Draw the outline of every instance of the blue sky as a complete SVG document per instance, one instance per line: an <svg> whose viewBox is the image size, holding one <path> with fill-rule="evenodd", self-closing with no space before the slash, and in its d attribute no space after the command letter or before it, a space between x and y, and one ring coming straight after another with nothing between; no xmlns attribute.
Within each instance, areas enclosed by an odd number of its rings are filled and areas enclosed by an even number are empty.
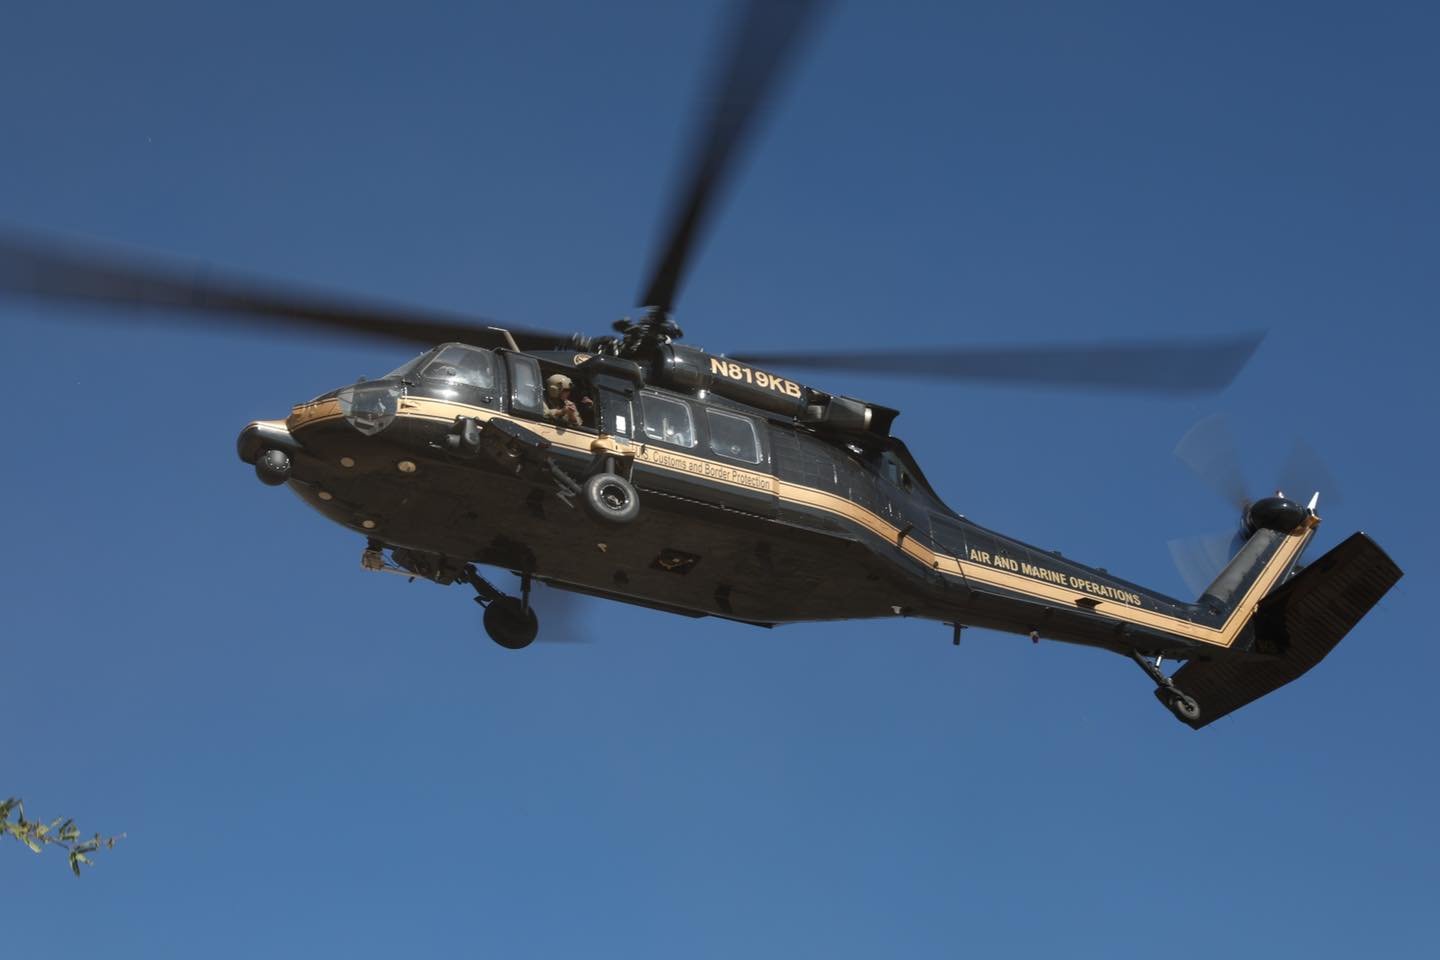
<svg viewBox="0 0 1440 960"><path fill-rule="evenodd" d="M1436 10L1428 4L847 3L832 10L745 166L685 289L678 318L692 342L718 352L1270 333L1243 376L1218 398L1159 400L835 376L805 380L903 409L897 426L946 500L981 523L1177 593L1165 540L1228 527L1232 513L1170 458L1175 441L1200 417L1223 411L1236 427L1253 487L1262 493L1297 435L1323 453L1343 490L1310 556L1364 528L1408 575L1326 662L1301 681L1197 734L1166 716L1135 666L1111 655L972 630L957 651L942 626L905 620L755 629L585 602L567 615L593 641L506 652L487 641L466 593L360 571L360 541L256 480L232 450L244 423L407 359L402 349L205 330L162 332L115 313L61 314L11 300L0 304L13 402L1 469L6 517L0 792L127 839L77 882L57 854L0 849L0 952L18 957L310 956L1100 956L1417 955L1433 938L1437 787L1428 678L1438 667L1426 597L1432 579L1437 250ZM177 254L270 277L542 326L598 332L632 308L723 8L713 3L244 4L135 3L18 4L0 37L0 221Z"/></svg>

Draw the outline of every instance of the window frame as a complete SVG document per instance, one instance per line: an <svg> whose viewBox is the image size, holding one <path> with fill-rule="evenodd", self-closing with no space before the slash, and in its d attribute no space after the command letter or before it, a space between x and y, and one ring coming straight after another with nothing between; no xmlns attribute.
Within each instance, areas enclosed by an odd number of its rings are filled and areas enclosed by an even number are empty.
<svg viewBox="0 0 1440 960"><path fill-rule="evenodd" d="M764 463L764 453L760 437L760 432L754 420L748 416L710 405L705 405L707 442L710 453L735 462L756 466ZM727 418L744 424L749 427L752 442L753 458L741 456L719 449L717 445L713 417Z"/></svg>
<svg viewBox="0 0 1440 960"><path fill-rule="evenodd" d="M914 492L914 480L904 462L892 450L886 450L881 455L880 460L882 476L891 487L907 494Z"/></svg>
<svg viewBox="0 0 1440 960"><path fill-rule="evenodd" d="M544 388L540 373L540 366L537 359L524 355L507 352L505 354L507 376L509 380L508 389L509 405L511 412L536 419L544 419ZM534 399L535 404L533 408L520 402L519 393L521 378L515 374L522 365L532 373L535 386Z"/></svg>
<svg viewBox="0 0 1440 960"><path fill-rule="evenodd" d="M695 418L690 404L680 397L663 394L652 390L643 390L639 392L640 402L642 432L646 440L665 444L682 450L695 450L699 445L699 437ZM659 429L660 436L652 435L652 423L650 412L647 408L647 399L653 399L658 402L678 405L685 413L690 443L683 444L663 436L663 428L658 424L654 425Z"/></svg>
<svg viewBox="0 0 1440 960"><path fill-rule="evenodd" d="M597 427L599 432L626 439L634 437L636 423L634 412L635 404L631 392L596 384L594 398L597 408ZM615 420L621 420L625 428L621 429ZM616 428L611 430L612 424Z"/></svg>

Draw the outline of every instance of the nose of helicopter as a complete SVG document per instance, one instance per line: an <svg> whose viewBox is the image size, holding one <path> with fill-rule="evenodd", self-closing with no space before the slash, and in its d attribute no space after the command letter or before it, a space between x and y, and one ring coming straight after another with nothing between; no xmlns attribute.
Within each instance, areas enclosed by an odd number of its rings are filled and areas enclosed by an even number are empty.
<svg viewBox="0 0 1440 960"><path fill-rule="evenodd" d="M247 425L237 438L237 452L241 460L254 466L258 477L263 483L273 486L283 485L290 479L295 457L305 449L292 432L291 427L339 417L362 436L372 437L384 430L396 419L399 401L403 393L403 382L394 377L374 381L364 381L332 391L295 408L288 420L256 420Z"/></svg>

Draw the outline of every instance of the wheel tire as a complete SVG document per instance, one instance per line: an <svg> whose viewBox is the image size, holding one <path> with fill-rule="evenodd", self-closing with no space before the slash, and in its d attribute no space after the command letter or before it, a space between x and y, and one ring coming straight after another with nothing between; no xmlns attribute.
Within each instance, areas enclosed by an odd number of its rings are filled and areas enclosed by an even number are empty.
<svg viewBox="0 0 1440 960"><path fill-rule="evenodd" d="M520 650L533 642L538 632L538 619L533 609L525 610L518 599L511 597L501 597L491 602L485 609L483 621L486 632L494 642L507 649Z"/></svg>
<svg viewBox="0 0 1440 960"><path fill-rule="evenodd" d="M584 483L582 491L585 510L595 519L607 524L622 525L632 521L638 516L639 508L638 495L632 484L617 474L601 473L591 477Z"/></svg>
<svg viewBox="0 0 1440 960"><path fill-rule="evenodd" d="M1197 702L1188 696L1177 696L1170 698L1168 705L1172 712L1181 720L1187 722L1194 722L1200 720L1201 710Z"/></svg>

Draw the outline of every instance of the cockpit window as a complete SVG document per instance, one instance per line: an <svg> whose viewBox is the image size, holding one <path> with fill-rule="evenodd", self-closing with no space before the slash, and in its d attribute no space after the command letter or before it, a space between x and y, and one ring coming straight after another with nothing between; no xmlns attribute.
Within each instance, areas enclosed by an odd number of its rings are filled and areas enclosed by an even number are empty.
<svg viewBox="0 0 1440 960"><path fill-rule="evenodd" d="M443 346L421 371L420 375L423 380L450 386L461 386L491 390L495 384L495 360L491 352L454 344Z"/></svg>
<svg viewBox="0 0 1440 960"><path fill-rule="evenodd" d="M511 398L512 406L515 411L538 417L542 416L544 411L543 392L538 361L535 358L511 353L506 353L511 385Z"/></svg>

